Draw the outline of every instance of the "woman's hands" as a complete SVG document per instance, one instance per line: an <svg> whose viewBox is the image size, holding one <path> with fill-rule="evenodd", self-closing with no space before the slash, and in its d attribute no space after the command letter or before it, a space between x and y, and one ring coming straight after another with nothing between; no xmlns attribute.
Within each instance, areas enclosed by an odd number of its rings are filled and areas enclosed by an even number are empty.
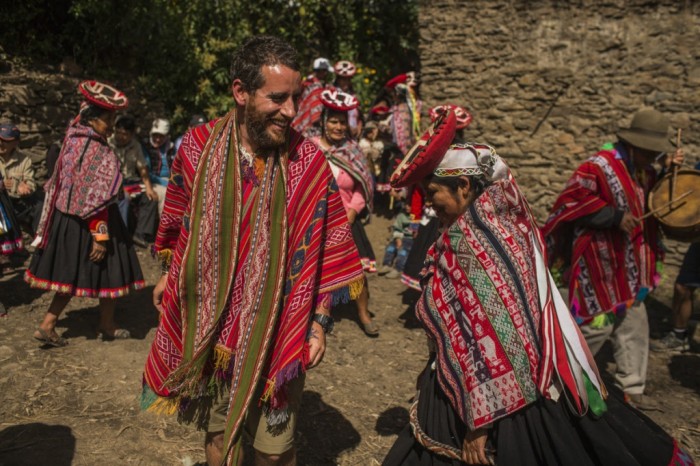
<svg viewBox="0 0 700 466"><path fill-rule="evenodd" d="M93 240L91 251L89 255L89 260L95 263L101 262L104 258L107 250L106 241L97 241Z"/></svg>
<svg viewBox="0 0 700 466"><path fill-rule="evenodd" d="M462 453L462 460L467 463L473 465L481 464L486 465L491 464L486 454L486 449L485 449L488 437L488 430L481 428L467 433L463 442Z"/></svg>

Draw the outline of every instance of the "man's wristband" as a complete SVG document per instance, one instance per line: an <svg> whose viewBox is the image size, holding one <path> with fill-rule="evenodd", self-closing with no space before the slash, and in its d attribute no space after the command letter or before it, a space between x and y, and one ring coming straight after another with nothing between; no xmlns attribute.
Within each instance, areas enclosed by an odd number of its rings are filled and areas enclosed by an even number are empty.
<svg viewBox="0 0 700 466"><path fill-rule="evenodd" d="M330 316L322 314L317 313L313 315L313 321L319 324L322 328L325 334L332 332L334 325L334 319Z"/></svg>

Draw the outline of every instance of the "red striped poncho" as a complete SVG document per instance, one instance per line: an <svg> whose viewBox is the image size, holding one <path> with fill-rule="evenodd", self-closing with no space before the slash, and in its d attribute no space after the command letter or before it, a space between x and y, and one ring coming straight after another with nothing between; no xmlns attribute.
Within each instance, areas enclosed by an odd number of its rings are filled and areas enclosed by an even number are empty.
<svg viewBox="0 0 700 466"><path fill-rule="evenodd" d="M573 410L582 415L589 407L599 414L605 409L602 397L606 394L590 352L547 270L544 243L529 207L511 175L486 189L474 202L438 239L430 249L422 281L422 295L416 307L416 313L437 350L436 367L438 383L452 406L470 431L490 424L523 408L541 396L556 398L559 392L552 387L555 381L560 382Z"/></svg>
<svg viewBox="0 0 700 466"><path fill-rule="evenodd" d="M657 285L659 276L656 269L663 259L663 252L659 237L658 223L652 217L640 223L630 235L617 228L595 230L575 225L578 219L597 212L607 206L630 213L636 217L642 217L646 209L646 195L656 181L656 172L650 167L640 170L633 176L630 172L621 154L614 150L603 150L582 164L568 181L565 189L558 197L542 232L547 239L550 262L550 267L558 272L568 284L571 309L579 323L586 323L596 316L608 312L623 312L638 299Z"/></svg>
<svg viewBox="0 0 700 466"><path fill-rule="evenodd" d="M316 145L292 130L288 150L288 160L273 164L268 158L266 171L277 170L284 181L283 190L286 201L281 224L269 223L274 213L250 210L256 201L253 194L264 192L264 186L256 191L251 181L242 180L240 229L228 236L235 238L236 251L230 251L236 266L220 290L231 289L224 299L224 309L216 309L218 322L201 323L213 313L201 312L188 321L183 290L198 289L199 282L205 283L220 254L204 254L193 262L200 271L197 276L182 280L187 268L188 248L198 248L211 242L206 233L210 225L221 220L206 210L196 225L193 215L199 198L192 193L216 197L229 182L210 168L218 162L216 147L205 163L199 160L207 153L217 132L222 133L218 121L197 127L186 134L175 159L155 247L161 255L173 254L163 301L164 311L145 367L143 407L171 411L210 393L211 386L230 389L232 400L236 394L230 383L238 377L237 355L246 345L249 334L244 332L247 322L257 318L251 302L258 298L255 292L274 280L261 274L259 260L267 244L260 237L273 237L286 226L286 254L273 264L281 264L279 270L270 270L269 275L280 276L280 287L266 297L280 293L280 302L272 303L274 317L268 353L257 355L256 373L266 385L261 402L283 419L286 406L285 392L286 384L305 370L308 363L306 336L314 307L322 300L343 301L357 296L363 284L363 273L337 187L325 158ZM182 372L187 342L193 339L188 332L201 332L194 341L205 342L204 348L195 347L195 355L207 354L205 364L196 373L187 368L190 380L173 382L176 373ZM201 231L199 241L189 241L192 231ZM202 309L207 308L210 297L204 292ZM268 224L258 228L256 219L268 219ZM222 123L235 128L235 119ZM242 414L229 412L229 420ZM275 211L274 204L266 204L269 211ZM268 254L275 255L274 241ZM214 336L208 344L208 328ZM225 134L220 140L229 148ZM266 281L258 284L258 276Z"/></svg>

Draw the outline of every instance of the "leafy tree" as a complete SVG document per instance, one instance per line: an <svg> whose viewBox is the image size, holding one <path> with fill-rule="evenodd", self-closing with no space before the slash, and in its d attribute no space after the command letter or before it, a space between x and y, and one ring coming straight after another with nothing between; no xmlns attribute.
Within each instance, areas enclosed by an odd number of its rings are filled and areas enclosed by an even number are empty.
<svg viewBox="0 0 700 466"><path fill-rule="evenodd" d="M324 56L332 60L349 59L359 67L353 84L365 106L391 75L417 68L417 0L110 0L28 0L24 2L5 2L0 11L8 27L0 29L0 41L8 54L45 62L57 62L70 55L92 75L136 87L151 98L165 103L180 124L188 120L190 112L203 110L211 117L221 114L231 106L229 68L231 54L249 35L266 33L282 36L298 49L308 68L315 57Z"/></svg>

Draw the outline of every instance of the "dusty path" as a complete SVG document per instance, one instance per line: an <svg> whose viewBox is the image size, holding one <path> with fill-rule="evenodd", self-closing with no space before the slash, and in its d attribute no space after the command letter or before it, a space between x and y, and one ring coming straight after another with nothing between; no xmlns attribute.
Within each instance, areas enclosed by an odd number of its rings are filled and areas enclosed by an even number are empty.
<svg viewBox="0 0 700 466"><path fill-rule="evenodd" d="M44 314L52 295L28 289L18 273L0 280L0 300L10 308L8 316L0 320L0 465L186 465L202 460L202 435L178 424L174 419L138 411L142 367L158 318L150 303L150 292L157 276L157 265L142 251L138 252L150 287L118 302L118 320L133 333L133 340L106 343L96 340L97 300L74 300L57 328L71 343L65 348L44 350L31 338L32 331ZM336 309L336 324L323 365L309 373L303 398L303 415L298 434L300 465L378 465L407 419L407 409L414 392L414 382L426 359L425 336L411 321L398 320L407 309L405 289L398 281L373 276L370 280L372 310L382 330L379 339L368 339L358 326L352 306ZM652 355L650 359L649 393L661 404L665 412L650 415L688 447L696 459L700 457L700 353L696 352L682 355ZM656 332L669 328L660 318L667 313L668 293L661 293L649 307ZM381 260L388 222L378 218L367 229ZM609 353L601 354L601 366L610 371Z"/></svg>

